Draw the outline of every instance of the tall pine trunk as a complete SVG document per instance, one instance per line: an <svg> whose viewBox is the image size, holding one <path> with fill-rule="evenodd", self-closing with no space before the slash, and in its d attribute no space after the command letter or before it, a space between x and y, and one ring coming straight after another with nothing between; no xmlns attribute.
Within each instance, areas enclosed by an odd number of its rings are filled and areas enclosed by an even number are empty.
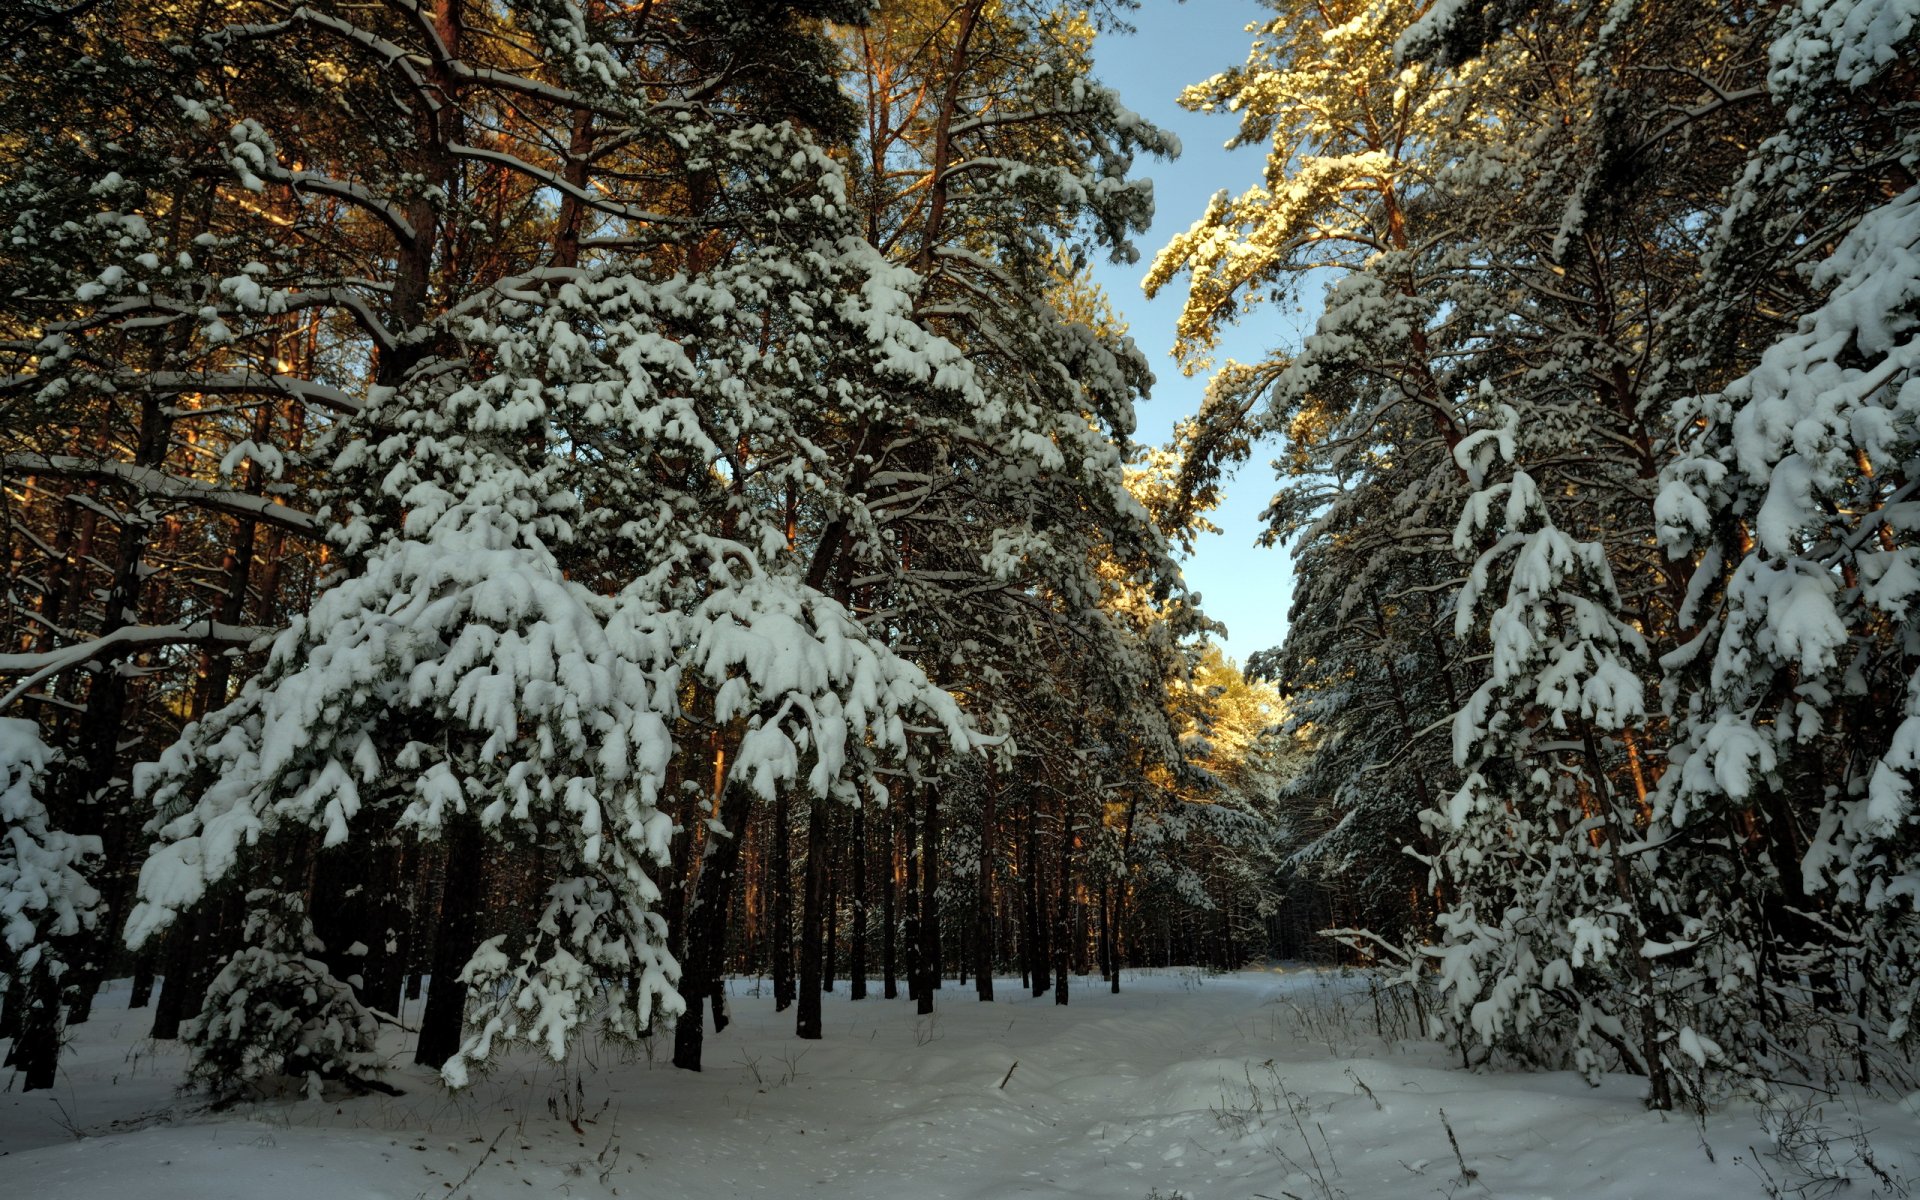
<svg viewBox="0 0 1920 1200"><path fill-rule="evenodd" d="M796 1037L814 1041L823 1037L822 1020L823 963L825 910L827 903L827 861L829 845L828 819L830 799L816 796L811 800L808 821L808 848L805 873L796 1023Z"/></svg>
<svg viewBox="0 0 1920 1200"><path fill-rule="evenodd" d="M435 933L430 982L414 1062L438 1070L459 1047L463 1033L467 986L459 977L481 940L479 926L484 900L486 839L474 817L457 818L447 832L443 893Z"/></svg>
<svg viewBox="0 0 1920 1200"><path fill-rule="evenodd" d="M1032 996L1037 998L1045 994L1051 985L1046 948L1043 939L1044 920L1041 905L1040 863L1038 829L1038 802L1028 804L1025 830L1026 866L1024 882L1024 916L1026 955Z"/></svg>
<svg viewBox="0 0 1920 1200"><path fill-rule="evenodd" d="M751 789L738 786L727 789L720 822L727 832L710 834L709 851L702 861L695 905L689 921L689 936L680 989L688 1007L676 1024L673 1061L676 1068L701 1071L703 1035L703 1001L712 996L717 1033L726 1021L717 989L722 985L728 917L751 804Z"/></svg>
<svg viewBox="0 0 1920 1200"><path fill-rule="evenodd" d="M920 873L920 989L918 997L918 1013L924 1015L933 1012L933 991L940 985L941 965L937 892L940 828L937 790L929 785L925 793L923 807L922 863Z"/></svg>
<svg viewBox="0 0 1920 1200"><path fill-rule="evenodd" d="M1071 876L1073 838L1071 799L1063 794L1060 810L1058 885L1054 917L1054 949L1055 1005L1066 1005L1068 1001L1069 975L1071 967L1072 929Z"/></svg>
<svg viewBox="0 0 1920 1200"><path fill-rule="evenodd" d="M868 993L867 866L868 852L865 809L862 805L854 810L852 821L852 846L851 947L848 971L851 1000L864 1000Z"/></svg>
<svg viewBox="0 0 1920 1200"><path fill-rule="evenodd" d="M795 997L792 916L791 802L788 789L782 789L776 799L769 869L772 889L770 945L771 970L776 1012L784 1011L793 1004Z"/></svg>
<svg viewBox="0 0 1920 1200"><path fill-rule="evenodd" d="M994 914L995 892L994 879L997 785L992 762L986 763L981 821L973 940L976 995L981 1002L994 1001Z"/></svg>
<svg viewBox="0 0 1920 1200"><path fill-rule="evenodd" d="M905 811L903 835L905 877L903 902L906 909L903 947L909 998L917 1001L922 991L919 868L917 848L917 817L914 797L918 788L908 789L908 805Z"/></svg>
<svg viewBox="0 0 1920 1200"><path fill-rule="evenodd" d="M832 852L837 845L830 828L828 841L829 851L827 870L826 899L823 916L823 942L821 990L825 993L832 993L838 960L838 937L842 874L838 863L833 861Z"/></svg>
<svg viewBox="0 0 1920 1200"><path fill-rule="evenodd" d="M895 894L897 874L899 869L896 828L897 824L891 807L888 811L882 898L882 952L883 998L892 999L898 997L896 949L897 934Z"/></svg>

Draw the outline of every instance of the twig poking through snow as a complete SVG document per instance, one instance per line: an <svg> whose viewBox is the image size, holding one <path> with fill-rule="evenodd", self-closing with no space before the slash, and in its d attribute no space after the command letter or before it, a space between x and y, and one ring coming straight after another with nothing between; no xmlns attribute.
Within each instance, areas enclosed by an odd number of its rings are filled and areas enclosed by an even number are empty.
<svg viewBox="0 0 1920 1200"><path fill-rule="evenodd" d="M1460 1168L1462 1182L1469 1182L1477 1179L1478 1174L1476 1170L1469 1168L1466 1164L1454 1131L1442 1107L1439 1114Z"/></svg>
<svg viewBox="0 0 1920 1200"><path fill-rule="evenodd" d="M449 1200L460 1192L492 1154L500 1141L511 1126L503 1126L502 1130L496 1136L479 1158L462 1178L454 1184L448 1194Z"/></svg>
<svg viewBox="0 0 1920 1200"><path fill-rule="evenodd" d="M1018 1067L1018 1060L1015 1060L1009 1068L1005 1075L998 1086L1000 1090L1004 1090L1013 1073L1014 1069Z"/></svg>

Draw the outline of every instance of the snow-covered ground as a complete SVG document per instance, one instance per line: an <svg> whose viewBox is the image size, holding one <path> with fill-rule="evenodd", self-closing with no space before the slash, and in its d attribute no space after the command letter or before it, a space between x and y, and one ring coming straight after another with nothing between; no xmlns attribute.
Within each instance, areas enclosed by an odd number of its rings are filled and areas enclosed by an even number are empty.
<svg viewBox="0 0 1920 1200"><path fill-rule="evenodd" d="M103 996L94 1020L80 1029L56 1091L0 1094L0 1195L38 1200L170 1200L568 1196L723 1197L819 1193L849 1200L1034 1196L1258 1200L1410 1197L1695 1198L1832 1194L1779 1155L1766 1121L1810 1163L1821 1153L1856 1180L1848 1195L1904 1195L1920 1176L1920 1099L1764 1113L1742 1104L1696 1120L1644 1111L1637 1081L1623 1077L1593 1090L1571 1075L1467 1074L1429 1042L1379 1039L1365 984L1307 969L1262 969L1215 977L1189 972L1130 973L1119 997L1079 980L1069 1008L1031 999L1007 980L990 1006L948 983L933 1018L916 1018L906 1001L827 999L826 1041L801 1043L755 981L736 982L735 1025L707 1042L708 1070L697 1076L672 1069L665 1038L648 1054L600 1047L567 1068L515 1059L458 1096L409 1065L393 1074L406 1096L285 1098L216 1115L177 1095L182 1053L144 1039L149 1013L125 1011L125 983ZM1852 1133L1863 1113L1874 1161L1893 1183L1877 1181ZM1390 1036L1400 1019L1390 1007L1381 1019Z"/></svg>

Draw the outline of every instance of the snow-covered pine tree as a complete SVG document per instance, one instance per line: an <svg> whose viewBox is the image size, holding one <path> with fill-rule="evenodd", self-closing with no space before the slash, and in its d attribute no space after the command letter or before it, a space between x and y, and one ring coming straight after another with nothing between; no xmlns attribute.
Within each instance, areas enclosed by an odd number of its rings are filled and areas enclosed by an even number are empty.
<svg viewBox="0 0 1920 1200"><path fill-rule="evenodd" d="M1920 386L1920 128L1911 99L1920 14L1906 3L1814 2L1785 9L1764 31L1771 40L1766 88L1771 126L1729 197L1700 288L1701 377L1739 376L1672 409L1673 456L1663 472L1659 533L1670 554L1696 565L1685 622L1698 634L1664 660L1675 747L1656 800L1661 870L1688 892L1703 969L1717 990L1718 1038L1736 1066L1757 1074L1909 1073L1920 999L1920 819L1910 795L1916 760L1915 599L1912 494Z"/></svg>
<svg viewBox="0 0 1920 1200"><path fill-rule="evenodd" d="M13 149L0 176L0 290L7 298L0 328L1 473L20 505L10 513L9 581L0 612L8 643L0 705L37 723L62 760L40 787L56 826L101 841L92 863L103 919L73 940L62 986L68 1023L85 1021L99 980L123 958L113 935L124 917L145 815L129 802L129 766L173 737L179 720L223 699L232 660L310 577L297 545L320 528L302 502L300 443L313 432L313 412L351 403L319 378L294 376L315 358L307 337L330 304L323 286L268 311L267 288L288 273L292 245L313 228L255 193L258 144L235 112L267 91L259 77L226 78L221 51L200 41L244 5L163 6L139 17L111 8L30 26L10 72L4 136ZM278 89L280 102L296 109L310 98L297 72ZM151 986L152 959L135 964Z"/></svg>
<svg viewBox="0 0 1920 1200"><path fill-rule="evenodd" d="M0 971L8 980L5 1021L11 1044L7 1063L20 1069L24 1091L53 1087L63 1027L61 986L76 954L90 952L78 939L99 924L100 894L89 877L102 848L98 836L70 834L54 825L41 793L48 785L58 754L42 741L38 727L29 721L0 718Z"/></svg>
<svg viewBox="0 0 1920 1200"><path fill-rule="evenodd" d="M1647 654L1643 636L1616 614L1619 599L1603 546L1574 538L1554 524L1548 500L1519 461L1520 419L1515 409L1489 401L1494 423L1462 440L1455 457L1477 487L1459 521L1455 544L1470 566L1455 619L1457 637L1472 636L1481 603L1501 597L1485 618L1490 674L1461 708L1453 724L1454 757L1466 780L1442 810L1424 814L1442 842L1431 864L1449 892L1434 956L1454 1020L1484 1045L1550 1061L1565 1049L1582 1073L1596 1080L1611 1050L1650 1082L1649 1104L1666 1109L1676 1101L1675 1052L1704 1053L1711 1046L1688 1028L1673 1028L1654 969L1669 904L1645 857L1635 797L1614 785L1611 736L1646 715L1639 661Z"/></svg>
<svg viewBox="0 0 1920 1200"><path fill-rule="evenodd" d="M332 248L322 263L264 257L264 272L243 272L231 298L196 309L231 331L244 313L315 310L345 314L325 332L347 331L318 359L232 377L200 371L178 382L183 390L244 397L264 393L330 401L349 414L370 394L373 404L344 453L335 509L346 582L329 594L329 607L285 635L267 681L273 686L245 694L230 713L202 722L195 736L221 732L219 752L189 740L160 775L175 833L192 839L201 802L234 814L287 778L233 777L230 790L212 798L192 786L194 765L220 760L283 769L311 783L368 743L356 741L355 722L377 719L362 707L325 712L314 742L291 749L269 720L292 711L275 706L340 685L354 703L479 703L474 697L413 697L387 691L380 658L391 647L348 646L332 655L327 638L345 638L403 613L383 606L405 596L428 607L404 610L425 627L457 638L463 604L480 603L495 634L524 634L543 620L590 631L611 621L608 598L657 565L661 579L706 573L732 580L707 626L803 619L830 641L848 631L834 624L833 609L813 611L806 596L768 585L752 554L736 557L726 540L736 531L712 507L700 512L725 537L680 563L620 562L585 592L565 580L585 554L563 538L542 456L517 439L537 437L550 453L561 435L547 415L499 399L485 389L498 378L566 387L565 377L549 380L542 346L497 374L484 356L511 353L534 308L513 308L580 275L583 265L624 253L639 261L626 281L670 297L715 261L704 234L751 220L768 243L783 243L779 213L807 224L802 244L833 214L830 174L803 141L758 122L763 104L810 122L840 120L838 102L809 72L825 59L797 23L845 5L760 6L751 28L722 4L675 9L535 3L485 11L450 0L425 9L310 5L288 13L241 3L206 13L211 24L193 45L161 59L230 83L217 110L240 147L219 160L237 179L237 191L265 195L282 209L267 225L308 231L306 244ZM340 886L349 875L396 876L393 818L418 799L420 823L458 808L444 789L433 797L410 794L401 785L441 778L426 750L409 757L406 738L430 732L424 719L379 726L388 775L360 781L364 806L389 822L329 850L326 838L352 823L345 792L329 818L318 793L305 792L265 820L289 840L279 848L317 868L312 882L286 880L286 887ZM657 430L645 421L602 440L599 479L573 478L573 527L600 532L585 515L644 522L636 537L700 510L650 507L643 513L603 501L632 499L607 479L637 461ZM380 907L342 923L336 912L318 913L337 926L315 957L338 976L379 973L390 983L397 952L392 914ZM138 931L148 933L193 895L205 895L208 866L218 874L231 860L224 846L208 860L153 876L183 890L150 896ZM657 485L689 475L702 495L711 493L711 443L688 428L696 452L653 460ZM582 738L606 732L574 728L553 696L534 697L555 745L542 749L576 768ZM511 587L512 572L498 580L462 575L447 547L483 547L486 561L516 563L528 587ZM658 666L702 644L691 625L659 645L668 660L638 655L633 661ZM602 892L566 900L628 925L640 920L632 906L618 912ZM608 803L627 807L620 837L652 837L638 802L615 794ZM789 173L755 192L762 154L776 150ZM846 683L859 675L861 658L828 654L831 680ZM697 310L707 318L731 302L724 287L678 311L687 318ZM498 401L505 416L465 434L452 432L471 414ZM815 273L798 284L829 308L845 298ZM499 732L498 711L463 709L464 728ZM665 177L629 168L647 153L685 169ZM599 417L565 430L567 453L579 453ZM301 102L333 107L348 120L302 120ZM620 676L590 636L575 650ZM441 745L450 763L478 753L485 736L466 746ZM699 346L710 331L678 331L664 343ZM315 372L317 360L339 374L337 387L293 372ZM457 991L463 948L437 980ZM643 687L605 703L642 706L653 702ZM417 761L422 775L408 782L393 778L394 764ZM630 861L610 872L630 890L637 870ZM621 381L660 364L634 362L615 372ZM786 47L783 62L762 71L761 54ZM630 960L639 990L660 986ZM587 187L588 159L610 174ZM612 302L619 282L582 303ZM793 369L819 362L812 351L793 356ZM882 358L897 348L884 337L870 342ZM619 956L614 942L597 942L593 954ZM558 211L542 214L542 196L559 196ZM776 724L791 719L777 704L764 716ZM461 654L489 636L481 631L459 644ZM880 713L901 697L862 702ZM628 781L619 763L591 764ZM408 458L415 449L443 456L426 462ZM242 198L240 212L260 213L260 203ZM778 762L779 739L760 739ZM492 490L475 495L468 486L484 480ZM575 852L591 859L599 851L582 843ZM648 341L643 354L656 355L663 340ZM731 661L711 650L707 666ZM511 123L493 119L511 104Z"/></svg>
<svg viewBox="0 0 1920 1200"><path fill-rule="evenodd" d="M788 545L775 513L729 505L733 490L714 468L738 442L795 447L780 463L823 501L858 508L809 452L807 419L843 396L852 365L828 358L848 344L870 346L878 384L891 368L919 375L934 347L896 317L886 268L856 240L780 241L763 229L769 244L701 274L649 280L617 267L560 274L451 319L466 360L494 368L464 384L424 371L370 408L379 439L350 444L335 471L371 481L379 501L344 522L337 539L364 562L278 640L268 669L233 706L191 731L153 776L166 843L147 864L133 937L142 937L232 868L240 846L311 827L333 845L384 828L439 839L455 823L477 821L488 838L543 847L544 911L529 928L487 938L467 966L469 1035L443 1072L455 1085L503 1039L527 1040L560 1058L577 1029L603 1008L611 1032L632 1035L682 1004L656 903L673 821L662 811L684 678L711 690L713 720L746 722L727 778L765 797L792 785L844 800L869 781L876 754L905 754L908 722L965 747L969 739L957 708L918 670L887 651L796 568L772 569ZM801 235L835 219L833 166L791 131L763 127L710 135L743 171L772 168L757 184L783 198L808 188ZM559 555L592 545L639 571L603 592L563 571ZM818 313L765 352L751 333L773 314ZM397 529L375 515L389 504L405 508Z"/></svg>
<svg viewBox="0 0 1920 1200"><path fill-rule="evenodd" d="M337 978L313 953L325 948L314 933L302 895L269 878L271 886L247 894L243 942L209 983L201 1012L183 1026L182 1038L197 1050L188 1071L189 1082L216 1093L281 1076L304 1080L309 1098L319 1098L323 1079L340 1079L355 1087L377 1086L369 1077L383 1066L376 1045L381 1018L362 1004L351 985Z"/></svg>

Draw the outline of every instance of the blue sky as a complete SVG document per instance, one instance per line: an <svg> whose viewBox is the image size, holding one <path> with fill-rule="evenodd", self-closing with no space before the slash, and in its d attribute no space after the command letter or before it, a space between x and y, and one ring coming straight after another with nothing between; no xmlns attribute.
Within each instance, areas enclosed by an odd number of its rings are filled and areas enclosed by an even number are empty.
<svg viewBox="0 0 1920 1200"><path fill-rule="evenodd" d="M1129 19L1137 33L1101 35L1094 48L1099 79L1119 91L1128 107L1181 138L1184 153L1173 163L1145 159L1136 168L1155 182L1156 220L1139 244L1142 262L1124 267L1098 260L1094 274L1152 362L1157 380L1151 399L1140 407L1138 439L1151 445L1167 442L1176 421L1196 411L1205 388L1204 377L1185 378L1170 354L1185 281L1180 280L1149 302L1138 286L1154 254L1175 234L1189 227L1218 189L1240 191L1258 180L1263 163L1259 149L1223 150L1238 123L1232 115L1192 113L1178 107L1176 97L1184 87L1244 61L1252 38L1244 27L1272 13L1254 0L1147 0ZM1228 625L1227 651L1238 660L1282 640L1293 586L1287 554L1253 545L1261 527L1258 515L1274 491L1269 452L1258 451L1228 486L1226 504L1210 518L1225 532L1206 538L1184 565L1189 584L1202 595L1205 611ZM1253 361L1271 346L1297 344L1317 313L1262 306L1224 337L1215 358Z"/></svg>

